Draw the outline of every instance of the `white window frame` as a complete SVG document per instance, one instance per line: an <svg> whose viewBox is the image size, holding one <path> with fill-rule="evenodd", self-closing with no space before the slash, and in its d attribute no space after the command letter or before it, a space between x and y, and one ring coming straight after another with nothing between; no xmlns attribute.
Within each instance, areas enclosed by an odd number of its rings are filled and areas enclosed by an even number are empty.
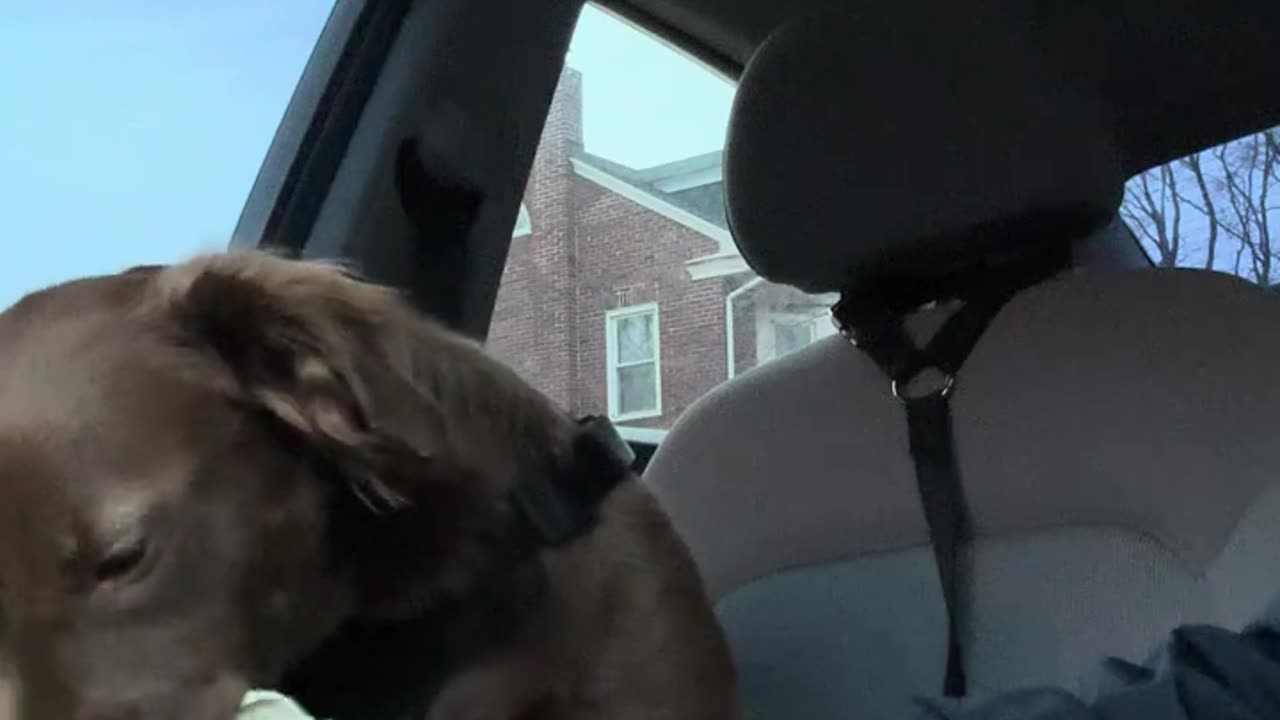
<svg viewBox="0 0 1280 720"><path fill-rule="evenodd" d="M614 421L637 420L662 416L663 403L662 390L662 377L660 315L657 303L644 303L619 308L607 311L605 315L607 388L609 418ZM655 409L626 413L619 413L619 390L617 378L619 368L643 363L618 364L617 331L618 321L640 315L653 315L653 344L655 375Z"/></svg>
<svg viewBox="0 0 1280 720"><path fill-rule="evenodd" d="M512 237L515 238L526 236L532 234L532 227L530 215L525 203L521 202L518 211L517 219L513 229Z"/></svg>
<svg viewBox="0 0 1280 720"><path fill-rule="evenodd" d="M825 308L822 312L815 314L762 311L758 316L756 342L757 364L763 364L779 358L776 345L777 341L776 329L778 324L809 324L812 338L809 344L815 343L827 336L837 332L831 322L832 315L829 308Z"/></svg>

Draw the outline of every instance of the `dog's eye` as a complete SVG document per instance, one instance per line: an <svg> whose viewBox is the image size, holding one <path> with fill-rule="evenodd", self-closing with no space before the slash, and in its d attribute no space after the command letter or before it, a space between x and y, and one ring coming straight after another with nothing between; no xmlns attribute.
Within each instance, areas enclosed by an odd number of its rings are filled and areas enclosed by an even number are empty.
<svg viewBox="0 0 1280 720"><path fill-rule="evenodd" d="M98 582L105 582L118 579L134 570L141 564L147 553L147 545L145 539L141 537L132 537L116 544L111 547L95 568L95 576Z"/></svg>

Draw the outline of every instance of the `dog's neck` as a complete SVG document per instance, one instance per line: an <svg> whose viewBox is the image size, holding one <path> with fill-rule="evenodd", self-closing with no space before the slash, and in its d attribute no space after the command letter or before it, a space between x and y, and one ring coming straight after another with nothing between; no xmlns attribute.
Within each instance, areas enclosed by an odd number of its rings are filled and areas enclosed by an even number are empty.
<svg viewBox="0 0 1280 720"><path fill-rule="evenodd" d="M581 422L568 457L546 456L523 466L488 523L475 523L479 533L466 547L474 555L463 583L454 577L447 588L432 587L415 613L352 621L287 675L283 690L302 701L313 714L335 720L398 720L422 717L437 691L456 673L483 658L485 654L510 643L540 610L547 594L549 578L541 561L542 551L571 543L590 533L597 522L599 506L616 487L635 477L629 465L635 457L607 421L590 417Z"/></svg>

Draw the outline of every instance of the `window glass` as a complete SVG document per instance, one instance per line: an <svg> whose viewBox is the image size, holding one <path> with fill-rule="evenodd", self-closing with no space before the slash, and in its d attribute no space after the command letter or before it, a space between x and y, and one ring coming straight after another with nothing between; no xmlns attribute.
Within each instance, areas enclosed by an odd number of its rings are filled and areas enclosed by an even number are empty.
<svg viewBox="0 0 1280 720"><path fill-rule="evenodd" d="M776 355L782 355L801 348L813 340L814 324L812 320L783 320L774 322L774 328Z"/></svg>
<svg viewBox="0 0 1280 720"><path fill-rule="evenodd" d="M660 374L658 314L656 304L639 308L624 308L612 311L606 315L608 380L610 387L610 415L618 419L630 419L660 414Z"/></svg>
<svg viewBox="0 0 1280 720"><path fill-rule="evenodd" d="M608 413L624 428L666 428L697 398L725 380L834 333L827 308L835 298L812 296L764 281L748 269L728 233L723 195L722 147L734 86L721 76L646 33L590 5L579 21L536 156L499 293L487 344L494 353L575 414Z"/></svg>
<svg viewBox="0 0 1280 720"><path fill-rule="evenodd" d="M111 272L139 264L173 261L196 251L224 248L288 101L333 4L333 0L211 0L100 2L50 1L6 4L0 22L0 88L5 89L0 121L0 196L0 237L6 245L6 261L0 264L0 308L28 292L75 276Z"/></svg>
<svg viewBox="0 0 1280 720"><path fill-rule="evenodd" d="M1280 229L1280 128L1273 128L1161 165L1131 179L1127 185L1121 215L1140 240L1153 261L1160 267L1191 267L1229 272L1269 288L1280 282L1280 238L1273 237L1272 229Z"/></svg>

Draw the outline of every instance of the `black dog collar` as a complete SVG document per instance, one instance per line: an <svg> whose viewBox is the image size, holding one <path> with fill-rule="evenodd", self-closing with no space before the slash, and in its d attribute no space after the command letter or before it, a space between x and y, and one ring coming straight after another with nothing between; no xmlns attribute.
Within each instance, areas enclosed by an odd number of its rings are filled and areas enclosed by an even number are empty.
<svg viewBox="0 0 1280 720"><path fill-rule="evenodd" d="M626 476L619 468L630 468L636 456L609 420L598 416L588 416L577 421L582 431L575 442L570 463L558 468L552 460L524 468L509 495L509 500L516 515L516 522L527 527L517 530L519 544L555 547L568 543L589 531L595 522L597 506Z"/></svg>
<svg viewBox="0 0 1280 720"><path fill-rule="evenodd" d="M547 578L538 554L543 550L564 545L588 534L597 523L599 507L612 491L631 477L635 454L605 417L589 416L578 421L579 430L567 459L544 458L523 468L504 501L508 523L492 549L490 564L477 573L467 591L444 599L415 618L399 622L350 624L288 673L282 689L316 717L331 720L420 720L446 680L512 640L547 598Z"/></svg>

